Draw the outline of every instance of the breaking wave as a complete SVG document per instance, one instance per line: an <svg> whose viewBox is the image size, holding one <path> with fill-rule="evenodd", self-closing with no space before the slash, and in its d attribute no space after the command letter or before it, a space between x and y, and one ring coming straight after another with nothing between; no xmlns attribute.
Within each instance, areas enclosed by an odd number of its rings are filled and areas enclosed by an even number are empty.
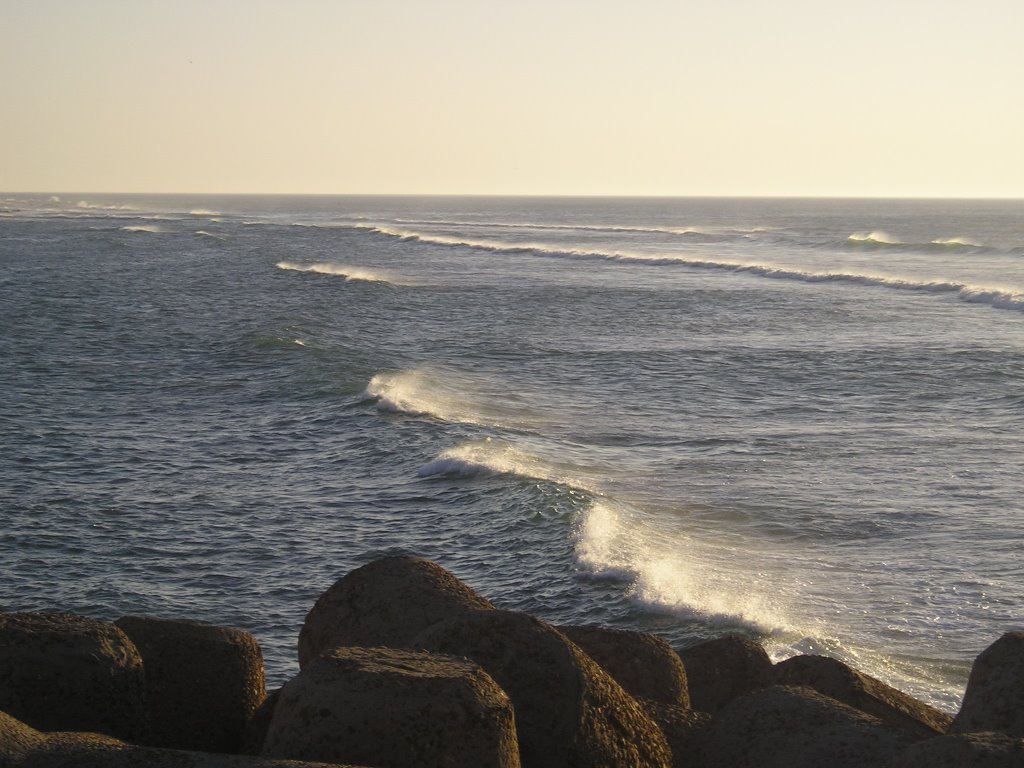
<svg viewBox="0 0 1024 768"><path fill-rule="evenodd" d="M669 226L642 226L599 224L592 225L570 224L549 224L525 222L519 223L484 221L467 221L416 219L394 219L397 224L405 224L456 227L473 227L524 230L548 230L621 233L667 234L696 239L720 240L738 236L745 237L750 233L762 230L758 229L725 229L690 226L673 227ZM372 229L376 228L366 225L357 225L357 228Z"/></svg>
<svg viewBox="0 0 1024 768"><path fill-rule="evenodd" d="M164 233L167 231L158 225L130 225L118 228L122 231L133 233L142 233L159 234Z"/></svg>
<svg viewBox="0 0 1024 768"><path fill-rule="evenodd" d="M223 215L220 212L201 208L189 210L189 215L199 217L214 217Z"/></svg>
<svg viewBox="0 0 1024 768"><path fill-rule="evenodd" d="M359 267L328 263L317 263L305 265L287 261L281 261L276 264L276 268L284 270L315 273L342 277L347 281L360 281L382 283L393 285L411 285L411 283L403 278L383 271L366 269Z"/></svg>
<svg viewBox="0 0 1024 768"><path fill-rule="evenodd" d="M847 244L853 247L926 251L944 251L960 249L969 250L988 250L988 245L963 237L939 238L922 242L914 242L902 241L883 231L874 231L869 233L859 233L851 234L847 239Z"/></svg>
<svg viewBox="0 0 1024 768"><path fill-rule="evenodd" d="M442 453L417 472L418 477L442 477L465 478L491 474L509 474L531 479L557 483L586 491L595 491L594 484L578 477L585 472L579 468L560 465L524 451L509 443L491 438L486 438L479 441L463 444Z"/></svg>
<svg viewBox="0 0 1024 768"><path fill-rule="evenodd" d="M836 282L906 291L945 294L952 294L963 301L988 305L1000 309L1024 311L1024 291L1010 287L982 286L947 280L922 281L907 277L869 273L812 271L779 266L767 263L698 259L681 255L655 254L627 251L610 251L562 248L542 243L521 243L430 235L418 232L384 227L368 227L375 233L404 240L449 247L460 247L501 253L525 253L545 257L569 259L615 261L656 266L673 266L747 274L768 278L794 280L813 283L824 282ZM875 237L885 233L874 232Z"/></svg>

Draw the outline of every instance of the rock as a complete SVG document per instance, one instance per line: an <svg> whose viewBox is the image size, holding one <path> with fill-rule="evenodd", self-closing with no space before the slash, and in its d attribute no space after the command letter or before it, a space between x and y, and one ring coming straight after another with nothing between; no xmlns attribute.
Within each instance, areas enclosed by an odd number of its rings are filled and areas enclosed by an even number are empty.
<svg viewBox="0 0 1024 768"><path fill-rule="evenodd" d="M600 766L669 766L670 754L663 734L636 702L588 656L553 627L527 615L505 611L476 611L435 625L416 638L415 645L430 651L464 656L478 663L506 692L514 705L522 764L527 768L543 766L585 768Z"/></svg>
<svg viewBox="0 0 1024 768"><path fill-rule="evenodd" d="M116 742L112 744L84 738L93 734L55 734L40 747L27 754L16 768L344 768L336 764L271 759L201 752L172 750L135 746Z"/></svg>
<svg viewBox="0 0 1024 768"><path fill-rule="evenodd" d="M1024 738L1010 736L1002 733L988 732L976 732L963 734L953 734L915 743L902 752L888 768L1024 768Z"/></svg>
<svg viewBox="0 0 1024 768"><path fill-rule="evenodd" d="M951 732L958 733L981 731L998 731L1014 736L1024 736L1024 631L1007 632L978 656L972 667L961 709L952 726Z"/></svg>
<svg viewBox="0 0 1024 768"><path fill-rule="evenodd" d="M712 718L709 714L681 706L644 699L639 701L644 710L658 726L665 736L672 755L672 768L688 768L695 765Z"/></svg>
<svg viewBox="0 0 1024 768"><path fill-rule="evenodd" d="M406 768L410 766L443 766L447 768L519 768L514 715L507 695L476 665L466 660L413 651L384 648L339 647L323 652L282 688L263 747L264 756L312 760L364 763L385 768Z"/></svg>
<svg viewBox="0 0 1024 768"><path fill-rule="evenodd" d="M250 717L245 726L239 750L240 754L259 755L262 751L263 745L280 695L281 687L268 694L264 700Z"/></svg>
<svg viewBox="0 0 1024 768"><path fill-rule="evenodd" d="M406 647L415 636L434 623L474 609L491 609L493 605L436 563L416 557L398 556L377 560L347 574L322 594L307 616L300 633L298 645L300 668L326 649L337 646Z"/></svg>
<svg viewBox="0 0 1024 768"><path fill-rule="evenodd" d="M708 731L702 754L703 768L878 768L885 765L909 743L904 737L884 727L879 719L827 697L809 688L775 686L752 692L733 700L716 714Z"/></svg>
<svg viewBox="0 0 1024 768"><path fill-rule="evenodd" d="M0 712L0 768L8 768L16 765L21 757L31 750L44 742L45 736L29 726L3 712Z"/></svg>
<svg viewBox="0 0 1024 768"><path fill-rule="evenodd" d="M559 626L559 630L595 661L628 693L638 699L647 699L684 707L690 706L685 669L677 653L662 639L652 634L589 626Z"/></svg>
<svg viewBox="0 0 1024 768"><path fill-rule="evenodd" d="M142 661L135 647L125 634L112 624L67 614L39 613L0 613L0 709L40 731L89 731L103 733L131 741L145 739L148 724Z"/></svg>
<svg viewBox="0 0 1024 768"><path fill-rule="evenodd" d="M823 656L795 656L776 665L774 669L774 680L777 685L806 686L861 711L878 717L885 725L903 733L912 740L929 739L946 733L952 721L952 717L835 659Z"/></svg>
<svg viewBox="0 0 1024 768"><path fill-rule="evenodd" d="M772 662L760 644L739 635L728 635L677 651L686 670L691 707L713 714L735 697L766 686L771 682Z"/></svg>
<svg viewBox="0 0 1024 768"><path fill-rule="evenodd" d="M252 635L239 629L223 628L203 623L139 617L124 617L114 622L135 644L143 659L152 727L149 746L188 750L229 753L238 751L245 724L265 696L263 657L259 645Z"/></svg>

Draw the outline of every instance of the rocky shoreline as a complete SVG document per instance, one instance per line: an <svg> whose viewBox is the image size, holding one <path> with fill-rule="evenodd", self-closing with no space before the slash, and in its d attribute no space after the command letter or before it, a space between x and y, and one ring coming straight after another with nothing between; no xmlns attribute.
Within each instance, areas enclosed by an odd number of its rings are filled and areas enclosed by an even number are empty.
<svg viewBox="0 0 1024 768"><path fill-rule="evenodd" d="M976 659L960 712L953 718L832 658L801 655L773 665L758 643L734 635L677 650L655 635L596 627L555 627L526 614L502 611L434 562L411 557L389 557L353 570L324 592L309 613L298 639L300 673L268 695L259 644L245 631L185 621L126 616L111 623L60 613L0 613L0 768L86 768L108 766L171 768L262 768L335 765L393 768L416 766L454 768L738 768L743 767L916 768L1024 766L1024 632L1008 632Z"/></svg>

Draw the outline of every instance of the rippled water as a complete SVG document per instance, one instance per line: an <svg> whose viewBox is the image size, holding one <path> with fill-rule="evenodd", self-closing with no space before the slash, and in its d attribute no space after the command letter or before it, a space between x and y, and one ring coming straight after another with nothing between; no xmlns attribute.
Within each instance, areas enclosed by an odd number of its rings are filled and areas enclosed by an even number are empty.
<svg viewBox="0 0 1024 768"><path fill-rule="evenodd" d="M294 672L297 630L317 595L340 574L384 552L414 552L437 560L503 607L526 610L557 622L591 622L656 631L677 645L735 630L761 639L777 659L798 652L827 652L947 709L956 708L972 658L1004 631L1021 628L1024 453L1024 202L361 198L8 197L0 203L1 542L0 605L9 610L60 608L111 619L128 612L195 618L248 628L262 641L275 682Z"/></svg>

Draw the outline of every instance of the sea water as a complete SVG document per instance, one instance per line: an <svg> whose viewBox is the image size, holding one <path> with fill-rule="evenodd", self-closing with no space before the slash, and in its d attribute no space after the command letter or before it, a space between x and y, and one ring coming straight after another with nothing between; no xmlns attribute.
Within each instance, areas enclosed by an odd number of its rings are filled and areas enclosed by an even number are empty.
<svg viewBox="0 0 1024 768"><path fill-rule="evenodd" d="M559 623L590 623L655 632L679 647L734 631L759 639L776 660L798 653L828 653L948 711L957 709L973 657L1005 631L1024 627L1024 203L1017 201L56 196L6 195L0 202L0 555L0 607L7 610L61 609L111 619L128 613L197 619L247 628L261 640L274 683L294 673L296 633L317 595L347 570L387 553L415 553L437 560L497 604Z"/></svg>

